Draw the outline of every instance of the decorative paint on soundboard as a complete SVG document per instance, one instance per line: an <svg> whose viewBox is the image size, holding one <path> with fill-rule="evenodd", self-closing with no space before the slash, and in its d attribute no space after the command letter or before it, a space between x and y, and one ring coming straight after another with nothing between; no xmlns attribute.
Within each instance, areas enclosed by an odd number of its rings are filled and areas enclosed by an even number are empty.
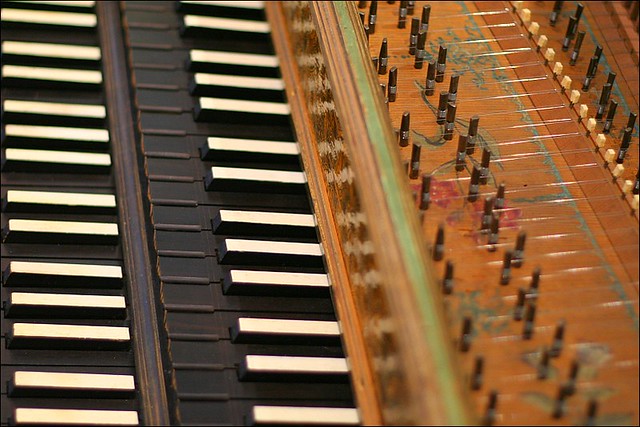
<svg viewBox="0 0 640 427"><path fill-rule="evenodd" d="M455 315L456 319L462 319L467 316L471 317L474 325L474 329L472 335L476 336L480 330L485 334L498 336L507 331L512 323L510 317L501 315L510 309L506 304L503 298L498 297L490 299L490 306L487 303L485 292L479 290L475 290L470 292L453 292L458 300ZM497 288L495 294L499 297L499 292Z"/></svg>

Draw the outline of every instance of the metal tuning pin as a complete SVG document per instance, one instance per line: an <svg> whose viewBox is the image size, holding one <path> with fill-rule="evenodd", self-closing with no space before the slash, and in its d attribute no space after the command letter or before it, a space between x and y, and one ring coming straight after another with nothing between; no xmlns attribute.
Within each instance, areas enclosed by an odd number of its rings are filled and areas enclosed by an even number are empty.
<svg viewBox="0 0 640 427"><path fill-rule="evenodd" d="M618 105L618 102L612 99L610 102L606 119L603 128L603 133L606 134L610 133L613 122Z"/></svg>
<svg viewBox="0 0 640 427"><path fill-rule="evenodd" d="M597 425L597 416L598 404L597 399L593 398L588 401L586 418L584 424L586 426L593 426Z"/></svg>
<svg viewBox="0 0 640 427"><path fill-rule="evenodd" d="M399 10L398 21L397 28L402 29L406 28L406 23L408 11L408 1L406 0L402 0L404 1L400 1Z"/></svg>
<svg viewBox="0 0 640 427"><path fill-rule="evenodd" d="M563 39L562 46L562 50L564 51L568 51L569 46L573 37L573 34L575 34L575 29L577 25L577 20L575 16L572 16L571 18L570 16L565 36Z"/></svg>
<svg viewBox="0 0 640 427"><path fill-rule="evenodd" d="M517 236L516 241L515 248L513 252L512 265L515 269L521 267L524 261L524 250L526 239L526 232L520 231Z"/></svg>
<svg viewBox="0 0 640 427"><path fill-rule="evenodd" d="M478 197L479 191L480 170L478 166L474 165L472 170L470 182L468 195L467 197L468 201L472 203L476 201Z"/></svg>
<svg viewBox="0 0 640 427"><path fill-rule="evenodd" d="M616 163L620 165L624 163L624 159L630 146L631 139L632 135L632 129L628 127L624 131L623 137L621 143L618 153L616 157Z"/></svg>
<svg viewBox="0 0 640 427"><path fill-rule="evenodd" d="M596 120L601 120L603 117L610 97L612 86L610 83L605 83L602 90L598 105L597 111L595 116Z"/></svg>
<svg viewBox="0 0 640 427"><path fill-rule="evenodd" d="M554 405L552 413L552 418L559 419L563 417L565 413L565 401L568 396L565 391L563 385L559 386L557 396Z"/></svg>
<svg viewBox="0 0 640 427"><path fill-rule="evenodd" d="M518 290L515 306L513 312L513 318L516 322L522 320L527 294L525 289L521 287Z"/></svg>
<svg viewBox="0 0 640 427"><path fill-rule="evenodd" d="M505 205L505 194L506 186L504 183L500 183L498 187L498 188L494 205L495 210L496 209L503 209Z"/></svg>
<svg viewBox="0 0 640 427"><path fill-rule="evenodd" d="M436 64L435 60L431 60L428 64L426 79L425 86L425 96L432 96L435 92L435 88L436 84L435 80L436 68Z"/></svg>
<svg viewBox="0 0 640 427"><path fill-rule="evenodd" d="M379 55L378 74L383 75L387 73L388 59L388 43L387 38L383 38L380 50Z"/></svg>
<svg viewBox="0 0 640 427"><path fill-rule="evenodd" d="M415 53L414 68L418 69L422 69L423 67L424 60L426 56L425 43L426 45L426 32L420 32L418 36L418 41L416 51Z"/></svg>
<svg viewBox="0 0 640 427"><path fill-rule="evenodd" d="M410 131L410 112L407 111L403 113L401 121L400 133L399 140L399 144L401 147L405 147L409 145Z"/></svg>
<svg viewBox="0 0 640 427"><path fill-rule="evenodd" d="M612 85L612 87L614 83L616 78L616 73L612 71L610 71L608 75L607 82L607 83Z"/></svg>
<svg viewBox="0 0 640 427"><path fill-rule="evenodd" d="M464 170L465 164L466 153L468 136L460 134L459 137L456 157L455 162L455 168L458 173Z"/></svg>
<svg viewBox="0 0 640 427"><path fill-rule="evenodd" d="M441 125L445 124L447 112L448 98L448 92L444 91L440 92L438 108L436 120L436 123Z"/></svg>
<svg viewBox="0 0 640 427"><path fill-rule="evenodd" d="M436 67L436 76L435 81L441 83L444 79L444 74L446 69L446 65L447 49L441 45L439 49L438 57Z"/></svg>
<svg viewBox="0 0 640 427"><path fill-rule="evenodd" d="M479 116L475 115L470 118L468 131L467 150L467 155L473 155L475 151L476 142L476 138L478 131L479 120Z"/></svg>
<svg viewBox="0 0 640 427"><path fill-rule="evenodd" d="M549 18L550 22L550 26L554 27L557 21L559 15L562 9L562 4L563 6L564 1L555 1L554 4L553 9L551 13Z"/></svg>
<svg viewBox="0 0 640 427"><path fill-rule="evenodd" d="M419 175L420 169L420 163L421 145L413 142L412 149L410 167L409 175L410 179L417 179Z"/></svg>
<svg viewBox="0 0 640 427"><path fill-rule="evenodd" d="M549 351L549 355L555 358L559 357L562 351L563 347L565 328L565 321L560 321L557 325L555 331L553 340Z"/></svg>
<svg viewBox="0 0 640 427"><path fill-rule="evenodd" d="M579 31L577 34L576 41L574 45L574 47L570 56L570 59L569 64L573 66L574 65L575 65L579 56L580 51L586 32L584 31Z"/></svg>
<svg viewBox="0 0 640 427"><path fill-rule="evenodd" d="M482 388L483 382L484 358L479 355L475 357L473 371L471 377L471 382L470 386L472 390L478 390Z"/></svg>
<svg viewBox="0 0 640 427"><path fill-rule="evenodd" d="M446 262L444 276L442 282L442 290L443 294L448 295L452 294L453 290L454 282L454 265L449 259Z"/></svg>
<svg viewBox="0 0 640 427"><path fill-rule="evenodd" d="M414 0L409 0L408 3L407 8L407 12L409 15L413 15L415 12L415 5L416 1Z"/></svg>
<svg viewBox="0 0 640 427"><path fill-rule="evenodd" d="M387 88L387 98L389 102L395 102L397 94L397 84L398 76L397 78L398 72L397 67L393 66L390 70Z"/></svg>
<svg viewBox="0 0 640 427"><path fill-rule="evenodd" d="M630 128L633 130L635 126L635 124L637 117L637 113L633 112L632 111L629 115L627 125L626 124L625 128Z"/></svg>
<svg viewBox="0 0 640 427"><path fill-rule="evenodd" d="M488 240L488 250L491 252L495 252L497 248L495 247L499 240L499 228L500 218L498 213L494 211L492 214L492 218Z"/></svg>
<svg viewBox="0 0 640 427"><path fill-rule="evenodd" d="M420 32L424 32L427 33L428 31L430 16L431 9L431 5L428 4L423 6L420 25Z"/></svg>
<svg viewBox="0 0 640 427"><path fill-rule="evenodd" d="M481 161L480 176L480 184L485 185L487 184L489 175L489 169L491 157L491 152L486 146L483 150Z"/></svg>
<svg viewBox="0 0 640 427"><path fill-rule="evenodd" d="M432 259L435 261L441 261L444 256L444 228L443 224L439 224L437 230L436 234L436 238L432 253Z"/></svg>
<svg viewBox="0 0 640 427"><path fill-rule="evenodd" d="M377 0L372 0L370 5L369 12L368 28L369 28L368 34L373 34L375 33L377 17Z"/></svg>
<svg viewBox="0 0 640 427"><path fill-rule="evenodd" d="M492 390L489 395L487 406L484 415L482 419L482 425L486 426L490 426L494 424L496 415L496 411L497 403L498 391Z"/></svg>
<svg viewBox="0 0 640 427"><path fill-rule="evenodd" d="M530 340L533 334L534 328L534 324L536 312L536 305L534 301L529 301L526 307L525 311L523 328L522 337L525 340Z"/></svg>
<svg viewBox="0 0 640 427"><path fill-rule="evenodd" d="M597 58L598 64L601 57L603 51L603 47L600 45L596 45L596 47L594 51L594 56ZM592 74L592 76L595 76L595 70Z"/></svg>
<svg viewBox="0 0 640 427"><path fill-rule="evenodd" d="M576 383L580 365L577 360L573 360L570 368L568 380L561 386L566 396L570 396L575 394L576 388Z"/></svg>
<svg viewBox="0 0 640 427"><path fill-rule="evenodd" d="M492 196L485 197L483 208L483 213L481 223L481 230L489 230L492 221L493 207L494 200Z"/></svg>
<svg viewBox="0 0 640 427"><path fill-rule="evenodd" d="M540 281L541 271L540 267L536 267L533 271L528 291L528 294L533 295L537 295L537 294L539 290L539 285Z"/></svg>
<svg viewBox="0 0 640 427"><path fill-rule="evenodd" d="M414 16L411 21L411 28L409 42L409 55L415 55L418 39L420 23L420 19Z"/></svg>
<svg viewBox="0 0 640 427"><path fill-rule="evenodd" d="M549 370L550 355L548 350L546 347L541 350L538 363L537 370L537 379L542 380L548 378Z"/></svg>
<svg viewBox="0 0 640 427"><path fill-rule="evenodd" d="M456 104L449 102L447 104L447 110L445 118L445 126L443 138L446 140L453 140L453 132L455 124L455 119L457 107Z"/></svg>
<svg viewBox="0 0 640 427"><path fill-rule="evenodd" d="M472 321L471 317L465 316L463 321L460 338L458 345L458 349L462 352L468 352L470 348L471 344L472 334Z"/></svg>
<svg viewBox="0 0 640 427"><path fill-rule="evenodd" d="M576 25L576 30L577 28L577 23L580 21L582 13L584 9L584 5L582 3L578 3L576 9L574 16L575 17L577 22ZM575 36L575 29L573 35Z"/></svg>
<svg viewBox="0 0 640 427"><path fill-rule="evenodd" d="M456 104L459 79L460 76L457 74L453 74L450 79L448 101Z"/></svg>
<svg viewBox="0 0 640 427"><path fill-rule="evenodd" d="M583 81L583 85L582 90L585 92L589 90L590 85L593 78L592 75L594 76L597 70L598 63L598 59L596 56L592 56L585 77Z"/></svg>
<svg viewBox="0 0 640 427"><path fill-rule="evenodd" d="M430 196L431 174L423 174L422 179L420 195L420 201L419 210L428 210L430 203Z"/></svg>
<svg viewBox="0 0 640 427"><path fill-rule="evenodd" d="M513 251L507 250L504 255L502 270L500 278L500 285L508 285L511 279L511 267L513 255Z"/></svg>

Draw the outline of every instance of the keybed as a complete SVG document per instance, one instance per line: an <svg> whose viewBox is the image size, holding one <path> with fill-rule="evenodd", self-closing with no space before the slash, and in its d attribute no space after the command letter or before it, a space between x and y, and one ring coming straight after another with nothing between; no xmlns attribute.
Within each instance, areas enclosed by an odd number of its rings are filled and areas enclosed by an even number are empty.
<svg viewBox="0 0 640 427"><path fill-rule="evenodd" d="M95 2L2 2L2 86L2 251L3 351L2 382L7 384L7 395L3 394L2 423L64 425L137 425L139 420L127 297L127 279L124 275L118 221L118 198L113 182L112 140L107 129L107 113L103 94L102 55L98 41Z"/></svg>

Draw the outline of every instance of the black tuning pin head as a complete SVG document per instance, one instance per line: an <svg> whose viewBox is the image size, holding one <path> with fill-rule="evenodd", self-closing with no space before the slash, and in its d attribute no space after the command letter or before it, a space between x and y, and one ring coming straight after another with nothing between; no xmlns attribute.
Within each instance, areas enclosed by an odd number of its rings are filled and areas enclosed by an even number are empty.
<svg viewBox="0 0 640 427"><path fill-rule="evenodd" d="M440 45L436 67L436 82L444 82L444 75L446 68L447 47Z"/></svg>
<svg viewBox="0 0 640 427"><path fill-rule="evenodd" d="M399 141L399 145L403 147L407 147L409 143L410 133L410 112L403 112L401 123Z"/></svg>
<svg viewBox="0 0 640 427"><path fill-rule="evenodd" d="M383 75L387 73L388 59L388 43L387 38L383 38L382 42L379 55L378 74Z"/></svg>
<svg viewBox="0 0 640 427"><path fill-rule="evenodd" d="M420 195L420 201L419 210L427 210L430 205L430 196L431 174L423 174L422 179Z"/></svg>
<svg viewBox="0 0 640 427"><path fill-rule="evenodd" d="M621 143L616 159L616 164L623 164L625 157L630 146L631 139L632 135L632 128L627 127L624 131Z"/></svg>
<svg viewBox="0 0 640 427"><path fill-rule="evenodd" d="M516 241L515 248L513 253L512 266L515 268L519 268L522 266L524 259L524 250L526 239L526 231L520 231L517 236Z"/></svg>
<svg viewBox="0 0 640 427"><path fill-rule="evenodd" d="M554 407L552 413L552 417L558 419L562 418L565 413L565 401L568 396L563 386L561 385L558 390L556 399L554 403Z"/></svg>
<svg viewBox="0 0 640 427"><path fill-rule="evenodd" d="M471 383L470 385L472 390L478 390L482 388L483 382L484 359L481 355L477 355L474 361L474 366L471 378Z"/></svg>
<svg viewBox="0 0 640 427"><path fill-rule="evenodd" d="M513 252L509 250L506 250L504 256L502 270L500 278L500 285L506 285L510 283L511 277L511 265L513 256Z"/></svg>
<svg viewBox="0 0 640 427"><path fill-rule="evenodd" d="M485 231L489 229L491 225L493 210L493 205L494 201L493 197L489 196L485 198L483 208L483 213L481 223L481 230Z"/></svg>
<svg viewBox="0 0 640 427"><path fill-rule="evenodd" d="M476 143L476 139L478 132L479 116L475 115L471 117L469 124L468 132L467 151L467 155L473 155L475 150Z"/></svg>
<svg viewBox="0 0 640 427"><path fill-rule="evenodd" d="M414 179L418 178L420 170L420 163L421 145L413 142L411 155L410 168L409 175L410 179Z"/></svg>
<svg viewBox="0 0 640 427"><path fill-rule="evenodd" d="M435 83L436 64L435 61L430 61L428 64L426 80L425 85L425 96L432 96L435 92L436 81Z"/></svg>
<svg viewBox="0 0 640 427"><path fill-rule="evenodd" d="M505 183L500 183L497 190L496 197L494 204L494 208L497 209L504 209L505 203L505 197L506 187Z"/></svg>
<svg viewBox="0 0 640 427"><path fill-rule="evenodd" d="M437 115L436 118L436 123L441 125L445 124L447 114L448 98L448 92L440 92Z"/></svg>
<svg viewBox="0 0 640 427"><path fill-rule="evenodd" d="M633 130L634 129L637 117L637 113L633 112L632 111L629 115L627 124L626 124L625 128L630 128Z"/></svg>
<svg viewBox="0 0 640 427"><path fill-rule="evenodd" d="M455 123L456 112L457 108L456 104L449 102L447 104L447 110L445 118L445 125L443 138L449 141L453 139L453 134Z"/></svg>
<svg viewBox="0 0 640 427"><path fill-rule="evenodd" d="M566 32L562 44L562 50L564 51L568 51L569 46L574 34L575 34L575 29L577 26L578 19L577 21L576 17L572 16L569 20Z"/></svg>
<svg viewBox="0 0 640 427"><path fill-rule="evenodd" d="M526 305L523 328L522 337L525 340L531 340L534 330L534 324L536 312L536 305L534 300L528 302Z"/></svg>
<svg viewBox="0 0 640 427"><path fill-rule="evenodd" d="M369 12L368 28L369 28L368 34L373 34L375 33L377 17L377 0L372 0L370 5Z"/></svg>
<svg viewBox="0 0 640 427"><path fill-rule="evenodd" d="M513 318L516 322L522 320L527 294L525 289L521 287L518 290L516 301L514 308L513 314Z"/></svg>
<svg viewBox="0 0 640 427"><path fill-rule="evenodd" d="M450 79L448 100L452 103L456 103L459 80L460 75L456 74L453 74Z"/></svg>
<svg viewBox="0 0 640 427"><path fill-rule="evenodd" d="M485 185L487 184L489 176L489 169L491 157L491 152L486 146L483 150L481 161L481 169L480 184Z"/></svg>
<svg viewBox="0 0 640 427"><path fill-rule="evenodd" d="M415 11L415 0L409 0L408 3L407 8L407 12L409 15L413 15Z"/></svg>
<svg viewBox="0 0 640 427"><path fill-rule="evenodd" d="M539 289L539 285L540 281L541 271L540 267L537 267L533 270L528 292L528 293L532 295L536 295L538 293Z"/></svg>
<svg viewBox="0 0 640 427"><path fill-rule="evenodd" d="M554 27L556 23L564 1L555 1L552 12L551 13L549 18L550 20L550 26Z"/></svg>
<svg viewBox="0 0 640 427"><path fill-rule="evenodd" d="M446 262L444 276L442 282L442 290L443 294L448 295L452 294L454 285L454 265L449 259Z"/></svg>
<svg viewBox="0 0 640 427"><path fill-rule="evenodd" d="M612 83L605 83L602 90L598 105L597 111L595 116L596 120L602 120L605 111L608 104L612 88Z"/></svg>
<svg viewBox="0 0 640 427"><path fill-rule="evenodd" d="M423 6L420 25L420 31L423 32L427 33L428 31L430 16L431 9L431 5L428 4Z"/></svg>
<svg viewBox="0 0 640 427"><path fill-rule="evenodd" d="M395 66L390 69L388 82L387 89L387 98L389 102L395 102L397 95L397 90L398 70Z"/></svg>
<svg viewBox="0 0 640 427"><path fill-rule="evenodd" d="M480 168L476 165L474 165L472 170L468 194L467 198L469 202L473 203L477 200L479 192L480 172Z"/></svg>
<svg viewBox="0 0 640 427"><path fill-rule="evenodd" d="M487 243L488 243L488 249L491 253L497 250L496 245L499 240L499 228L500 218L499 213L494 211L492 214L492 218L490 228L489 235ZM494 204L495 207L495 201Z"/></svg>
<svg viewBox="0 0 640 427"><path fill-rule="evenodd" d="M598 409L598 404L597 399L593 398L588 402L586 418L584 425L587 426L593 426L597 425L596 421Z"/></svg>
<svg viewBox="0 0 640 427"><path fill-rule="evenodd" d="M559 357L562 351L564 338L565 328L565 321L560 321L557 325L555 331L553 341L549 351L550 356L554 358Z"/></svg>
<svg viewBox="0 0 640 427"><path fill-rule="evenodd" d="M583 41L586 34L586 32L584 31L579 31L577 34L576 41L572 52L570 57L570 61L569 62L572 66L576 64Z"/></svg>
<svg viewBox="0 0 640 427"><path fill-rule="evenodd" d="M418 35L418 40L415 54L414 67L416 69L422 69L423 65L426 55L425 44L426 46L426 40L427 32L420 32Z"/></svg>
<svg viewBox="0 0 640 427"><path fill-rule="evenodd" d="M575 394L576 388L576 383L580 367L578 360L574 360L571 365L568 378L566 382L561 386L566 396L571 396Z"/></svg>
<svg viewBox="0 0 640 427"><path fill-rule="evenodd" d="M618 105L618 102L612 99L610 102L607 115L604 126L603 127L603 132L604 134L608 134L610 133L613 122Z"/></svg>
<svg viewBox="0 0 640 427"><path fill-rule="evenodd" d="M589 64L587 72L583 81L583 85L582 90L585 92L589 90L591 82L596 73L598 64L598 57L594 56L592 56L592 57Z"/></svg>
<svg viewBox="0 0 640 427"><path fill-rule="evenodd" d="M470 348L471 344L472 336L472 321L471 317L465 316L463 320L461 331L460 339L458 345L458 349L462 352L468 352Z"/></svg>
<svg viewBox="0 0 640 427"><path fill-rule="evenodd" d="M417 45L419 32L420 22L419 18L413 17L411 21L411 27L409 43L409 55L415 55Z"/></svg>
<svg viewBox="0 0 640 427"><path fill-rule="evenodd" d="M463 171L465 167L465 161L467 148L467 144L468 136L466 135L459 135L457 151L455 162L455 168L457 172Z"/></svg>
<svg viewBox="0 0 640 427"><path fill-rule="evenodd" d="M433 248L432 257L434 261L441 261L444 256L444 228L443 224L439 224L437 229L435 243Z"/></svg>
<svg viewBox="0 0 640 427"><path fill-rule="evenodd" d="M488 401L485 413L482 419L482 425L486 426L490 426L494 424L496 415L496 412L498 393L496 390L492 390L489 395Z"/></svg>
<svg viewBox="0 0 640 427"><path fill-rule="evenodd" d="M398 21L397 28L402 29L406 28L406 23L408 12L408 1L406 0L402 0L404 1L400 1L399 10Z"/></svg>
<svg viewBox="0 0 640 427"><path fill-rule="evenodd" d="M547 348L543 348L540 355L537 368L537 379L542 380L548 378L549 372L549 368L550 356L549 352Z"/></svg>

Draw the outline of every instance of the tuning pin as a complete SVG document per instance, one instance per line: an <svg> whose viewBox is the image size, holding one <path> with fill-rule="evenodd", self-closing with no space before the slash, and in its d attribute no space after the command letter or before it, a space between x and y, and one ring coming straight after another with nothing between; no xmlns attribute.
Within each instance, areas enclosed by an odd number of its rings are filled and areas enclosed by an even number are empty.
<svg viewBox="0 0 640 427"><path fill-rule="evenodd" d="M631 140L632 134L631 135L632 129L627 127L624 131L624 133L618 153L616 159L616 163L621 166L624 162L624 159L629 148Z"/></svg>
<svg viewBox="0 0 640 427"><path fill-rule="evenodd" d="M630 128L633 130L635 126L635 124L637 117L637 113L633 112L632 111L629 115L627 125L626 124L625 128Z"/></svg>
<svg viewBox="0 0 640 427"><path fill-rule="evenodd" d="M581 47L586 33L585 31L578 31L576 41L572 52L570 58L570 65L575 65L578 58Z"/></svg>
<svg viewBox="0 0 640 427"><path fill-rule="evenodd" d="M425 87L425 96L432 96L435 91L436 81L435 83L436 63L434 59L428 63L428 66Z"/></svg>
<svg viewBox="0 0 640 427"><path fill-rule="evenodd" d="M420 166L420 161L421 145L419 144L413 143L412 148L410 167L409 175L410 179L414 179L418 178L419 174Z"/></svg>
<svg viewBox="0 0 640 427"><path fill-rule="evenodd" d="M390 69L387 90L387 97L389 102L395 102L397 94L397 78L398 70L395 66Z"/></svg>
<svg viewBox="0 0 640 427"><path fill-rule="evenodd" d="M411 23L411 27L409 45L409 54L414 55L416 51L416 46L417 46L419 30L420 22L419 18L413 17Z"/></svg>
<svg viewBox="0 0 640 427"><path fill-rule="evenodd" d="M552 417L558 419L563 417L565 410L564 405L565 407L565 402L567 395L565 390L563 386L559 386L557 397L554 404L554 408L552 413Z"/></svg>
<svg viewBox="0 0 640 427"><path fill-rule="evenodd" d="M383 75L387 73L388 59L388 43L387 38L383 38L381 46L379 56L379 61L378 74Z"/></svg>
<svg viewBox="0 0 640 427"><path fill-rule="evenodd" d="M397 28L402 29L406 27L406 20L408 12L408 1L404 0L405 1L400 1L399 10L399 16L398 21Z"/></svg>
<svg viewBox="0 0 640 427"><path fill-rule="evenodd" d="M400 133L399 144L401 147L405 147L409 145L410 131L410 112L407 111L403 113L401 121Z"/></svg>
<svg viewBox="0 0 640 427"><path fill-rule="evenodd" d="M490 426L494 424L495 420L495 416L497 404L498 391L492 390L489 395L487 406L482 420L482 424L486 426Z"/></svg>
<svg viewBox="0 0 640 427"><path fill-rule="evenodd" d="M482 387L483 381L484 358L481 356L476 356L474 362L474 366L471 378L471 390L478 390Z"/></svg>
<svg viewBox="0 0 640 427"><path fill-rule="evenodd" d="M513 256L513 252L511 250L507 250L504 255L503 264L502 270L500 278L500 285L506 285L510 283L511 277L511 265Z"/></svg>
<svg viewBox="0 0 640 427"><path fill-rule="evenodd" d="M450 81L449 90L448 101L452 103L456 103L457 96L458 86L460 75L456 74L452 74Z"/></svg>
<svg viewBox="0 0 640 427"><path fill-rule="evenodd" d="M480 178L480 184L485 185L487 184L489 175L489 169L491 157L491 152L486 146L483 150L481 161Z"/></svg>
<svg viewBox="0 0 640 427"><path fill-rule="evenodd" d="M563 51L567 51L569 47L571 41L573 37L574 32L578 22L575 16L573 16L569 18L569 22L567 28L562 44L562 49Z"/></svg>
<svg viewBox="0 0 640 427"><path fill-rule="evenodd" d="M495 245L498 243L499 237L499 215L495 210L492 214L492 219L490 227L490 231L488 239L488 250L493 253L496 249Z"/></svg>
<svg viewBox="0 0 640 427"><path fill-rule="evenodd" d="M540 380L546 379L548 377L549 371L550 354L547 348L543 348L541 352L540 357L537 368L537 378Z"/></svg>
<svg viewBox="0 0 640 427"><path fill-rule="evenodd" d="M424 32L427 33L428 31L430 16L431 9L431 5L428 4L423 6L421 19L420 26L420 32Z"/></svg>
<svg viewBox="0 0 640 427"><path fill-rule="evenodd" d="M458 145L457 149L456 160L455 168L458 173L464 170L467 145L467 135L459 135Z"/></svg>
<svg viewBox="0 0 640 427"><path fill-rule="evenodd" d="M612 71L608 72L607 83L612 85L612 87L614 83L616 78L616 73Z"/></svg>
<svg viewBox="0 0 640 427"><path fill-rule="evenodd" d="M426 45L426 32L420 32L418 36L418 40L414 63L414 68L418 69L422 69L423 67L424 60L426 56L425 43Z"/></svg>
<svg viewBox="0 0 640 427"><path fill-rule="evenodd" d="M506 186L504 183L500 183L497 192L495 201L494 206L495 209L503 209L505 204L505 194Z"/></svg>
<svg viewBox="0 0 640 427"><path fill-rule="evenodd" d="M457 107L455 104L448 102L447 106L447 110L445 118L445 125L443 138L446 140L453 140L453 132L455 124L455 119Z"/></svg>
<svg viewBox="0 0 640 427"><path fill-rule="evenodd" d="M526 232L520 231L517 236L516 241L515 248L513 253L512 264L514 268L518 268L522 266L524 257L523 259L524 250L526 239Z"/></svg>
<svg viewBox="0 0 640 427"><path fill-rule="evenodd" d="M413 15L415 10L415 5L416 1L414 0L409 0L408 3L407 8L407 12L409 15Z"/></svg>
<svg viewBox="0 0 640 427"><path fill-rule="evenodd" d="M577 6L574 16L576 19L576 27L573 32L572 37L575 36L575 32L577 28L578 25L577 25L581 17L584 7L585 6L581 3L578 3Z"/></svg>
<svg viewBox="0 0 640 427"><path fill-rule="evenodd" d="M597 62L598 64L601 57L603 51L603 47L600 45L596 45L596 47L594 51L594 55L597 59ZM591 74L591 77L594 77L596 72L595 73L595 69Z"/></svg>
<svg viewBox="0 0 640 427"><path fill-rule="evenodd" d="M542 35L538 38L536 50L538 52L540 52L541 49L545 48L548 42L548 40L547 36L543 35Z"/></svg>
<svg viewBox="0 0 640 427"><path fill-rule="evenodd" d="M444 91L440 93L436 123L443 125L446 121L448 101L448 92Z"/></svg>
<svg viewBox="0 0 640 427"><path fill-rule="evenodd" d="M559 357L562 351L564 338L565 326L565 322L561 321L557 324L553 340L551 347L549 351L549 355L554 358Z"/></svg>
<svg viewBox="0 0 640 427"><path fill-rule="evenodd" d="M610 133L613 122L618 105L618 102L612 99L610 102L607 115L604 126L603 127L603 133L606 134Z"/></svg>
<svg viewBox="0 0 640 427"><path fill-rule="evenodd" d="M583 81L583 85L582 89L584 92L588 91L593 77L592 75L595 75L597 69L598 63L598 59L596 56L592 56L589 65L587 72Z"/></svg>
<svg viewBox="0 0 640 427"><path fill-rule="evenodd" d="M442 283L442 291L444 295L449 295L453 292L454 280L454 267L453 263L449 260L446 261L444 277Z"/></svg>
<svg viewBox="0 0 640 427"><path fill-rule="evenodd" d="M467 352L470 348L471 343L472 323L472 319L466 315L463 320L461 334L458 348L462 352Z"/></svg>
<svg viewBox="0 0 640 427"><path fill-rule="evenodd" d="M554 60L555 56L555 50L552 48L547 48L547 49L544 54L544 64L546 67L549 63L550 62Z"/></svg>
<svg viewBox="0 0 640 427"><path fill-rule="evenodd" d="M441 261L444 256L444 228L443 224L439 224L437 230L435 243L433 248L432 257L433 261Z"/></svg>
<svg viewBox="0 0 640 427"><path fill-rule="evenodd" d="M525 289L521 287L518 291L517 297L513 313L513 318L516 322L522 320L523 313L527 295Z"/></svg>
<svg viewBox="0 0 640 427"><path fill-rule="evenodd" d="M468 131L467 150L467 155L471 155L474 154L476 142L476 138L478 131L479 120L479 116L475 115L470 118Z"/></svg>
<svg viewBox="0 0 640 427"><path fill-rule="evenodd" d="M472 170L468 194L467 198L469 202L473 203L477 200L479 192L480 170L478 166L474 165Z"/></svg>
<svg viewBox="0 0 640 427"><path fill-rule="evenodd" d="M522 337L524 340L528 340L532 337L534 329L534 323L536 311L536 303L530 300L526 307L524 318Z"/></svg>
<svg viewBox="0 0 640 427"><path fill-rule="evenodd" d="M579 364L577 360L574 360L571 365L568 379L566 383L562 385L562 389L563 389L566 396L570 396L575 394L577 377L579 372Z"/></svg>
<svg viewBox="0 0 640 427"><path fill-rule="evenodd" d="M447 48L440 45L436 67L436 82L443 82L444 78L444 74L446 69Z"/></svg>
<svg viewBox="0 0 640 427"><path fill-rule="evenodd" d="M603 85L603 89L601 93L595 118L600 121L603 117L610 97L612 86L609 82Z"/></svg>
<svg viewBox="0 0 640 427"><path fill-rule="evenodd" d="M540 281L541 271L540 267L536 267L533 271L529 287L528 294L531 295L537 295L537 294L539 290L539 285Z"/></svg>
<svg viewBox="0 0 640 427"><path fill-rule="evenodd" d="M420 195L421 195L419 209L422 210L428 210L430 203L430 195L431 175L427 174L423 174L422 179Z"/></svg>
<svg viewBox="0 0 640 427"><path fill-rule="evenodd" d="M597 425L597 417L598 403L596 399L592 398L588 402L586 419L584 425L587 426L593 426Z"/></svg>
<svg viewBox="0 0 640 427"><path fill-rule="evenodd" d="M558 16L562 8L564 1L555 1L552 12L551 11L550 18L550 24L553 28L554 27L557 21Z"/></svg>
<svg viewBox="0 0 640 427"><path fill-rule="evenodd" d="M372 0L370 5L369 14L369 19L368 24L369 30L368 34L374 34L375 32L376 23L377 19L377 0Z"/></svg>
<svg viewBox="0 0 640 427"><path fill-rule="evenodd" d="M481 223L481 230L488 230L490 227L492 222L493 208L494 199L490 195L484 199L483 213Z"/></svg>

